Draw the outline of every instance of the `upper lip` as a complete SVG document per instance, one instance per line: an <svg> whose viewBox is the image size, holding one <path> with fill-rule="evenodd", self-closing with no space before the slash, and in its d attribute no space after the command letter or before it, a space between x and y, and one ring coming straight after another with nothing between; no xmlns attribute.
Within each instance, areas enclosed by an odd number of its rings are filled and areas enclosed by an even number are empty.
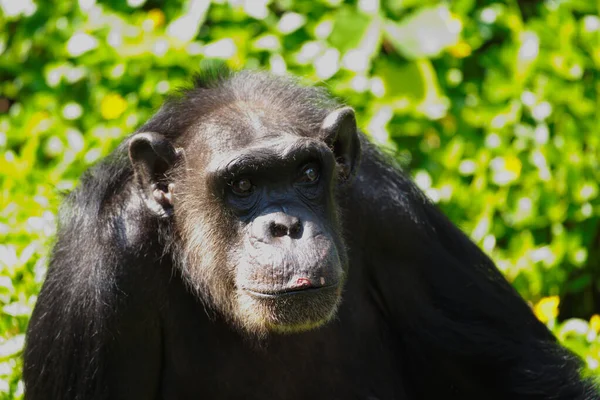
<svg viewBox="0 0 600 400"><path fill-rule="evenodd" d="M268 298L286 296L295 295L293 294L312 292L336 287L338 283L324 286L315 286L293 287L286 288L275 290L263 290L247 288L242 288L247 292L254 296Z"/></svg>

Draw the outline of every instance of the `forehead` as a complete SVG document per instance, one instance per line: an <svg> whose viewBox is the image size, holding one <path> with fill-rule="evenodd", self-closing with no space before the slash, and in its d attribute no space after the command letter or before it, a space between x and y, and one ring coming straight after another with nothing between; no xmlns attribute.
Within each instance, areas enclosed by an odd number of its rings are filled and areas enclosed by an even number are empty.
<svg viewBox="0 0 600 400"><path fill-rule="evenodd" d="M293 116L289 116L279 110L272 108L264 104L250 104L246 102L237 102L221 108L212 113L199 123L194 131L194 142L212 153L225 153L241 151L248 148L268 147L285 145L297 140L301 137L311 136L317 133L308 131L300 122L295 122Z"/></svg>

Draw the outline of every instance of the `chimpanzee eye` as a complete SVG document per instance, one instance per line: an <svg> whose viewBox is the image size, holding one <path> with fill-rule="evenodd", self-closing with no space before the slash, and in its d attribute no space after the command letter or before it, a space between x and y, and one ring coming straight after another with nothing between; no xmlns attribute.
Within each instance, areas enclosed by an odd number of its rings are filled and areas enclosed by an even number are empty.
<svg viewBox="0 0 600 400"><path fill-rule="evenodd" d="M317 181L319 177L319 171L318 167L314 164L309 164L304 167L300 176L298 180L299 183L312 183Z"/></svg>
<svg viewBox="0 0 600 400"><path fill-rule="evenodd" d="M247 178L242 178L232 182L231 187L232 187L232 191L237 195L241 195L241 196L250 194L252 192L253 186L251 181Z"/></svg>

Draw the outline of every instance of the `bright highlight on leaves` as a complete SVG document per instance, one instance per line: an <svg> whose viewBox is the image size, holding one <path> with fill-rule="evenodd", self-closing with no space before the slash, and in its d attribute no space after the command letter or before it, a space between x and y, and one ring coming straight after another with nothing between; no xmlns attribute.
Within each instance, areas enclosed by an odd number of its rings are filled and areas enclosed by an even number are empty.
<svg viewBox="0 0 600 400"><path fill-rule="evenodd" d="M464 41L460 41L455 44L451 46L448 48L448 52L453 56L457 58L462 58L466 57L470 55L472 50L470 45Z"/></svg>
<svg viewBox="0 0 600 400"><path fill-rule="evenodd" d="M278 30L283 34L289 34L294 32L304 25L306 22L306 17L302 15L297 13L290 12L282 15L277 26Z"/></svg>
<svg viewBox="0 0 600 400"><path fill-rule="evenodd" d="M596 333L596 334L600 334L600 315L596 314L592 316L589 323L590 330Z"/></svg>
<svg viewBox="0 0 600 400"><path fill-rule="evenodd" d="M404 55L409 58L416 59L424 57L434 57L438 55L446 48L455 45L459 40L459 36L462 29L462 23L460 19L450 13L449 9L444 4L439 6L430 8L426 7L420 9L412 15L397 23L389 21L386 25L386 32L394 47Z"/></svg>
<svg viewBox="0 0 600 400"><path fill-rule="evenodd" d="M560 302L560 298L557 296L543 297L534 307L534 312L536 316L541 322L546 323L550 321L555 319L558 315L558 311Z"/></svg>
<svg viewBox="0 0 600 400"><path fill-rule="evenodd" d="M98 40L94 37L86 33L79 32L74 34L68 41L66 47L68 53L72 56L77 57L91 50L95 49L98 45Z"/></svg>
<svg viewBox="0 0 600 400"><path fill-rule="evenodd" d="M148 12L148 18L152 21L154 29L161 26L164 25L165 21L165 16L163 12L161 10L157 9L153 9Z"/></svg>
<svg viewBox="0 0 600 400"><path fill-rule="evenodd" d="M108 120L115 119L121 116L127 107L127 103L120 95L116 94L111 94L104 97L101 103L100 112L103 118Z"/></svg>

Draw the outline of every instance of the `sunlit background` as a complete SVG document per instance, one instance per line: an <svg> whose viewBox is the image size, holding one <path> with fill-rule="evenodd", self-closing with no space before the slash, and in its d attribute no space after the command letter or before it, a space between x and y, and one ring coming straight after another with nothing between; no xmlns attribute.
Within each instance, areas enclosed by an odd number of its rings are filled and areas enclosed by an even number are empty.
<svg viewBox="0 0 600 400"><path fill-rule="evenodd" d="M62 193L74 188L81 173L110 151L155 111L169 92L189 82L189 77L210 59L223 59L232 67L264 68L276 74L290 73L303 77L308 84L325 85L333 94L356 109L361 128L396 158L432 200L495 260L500 269L560 340L583 358L589 374L600 374L600 97L600 2L588 0L508 1L338 0L168 0L59 0L0 0L0 367L0 398L21 399L20 358L27 322L46 270L48 251L56 231L56 211Z"/></svg>

